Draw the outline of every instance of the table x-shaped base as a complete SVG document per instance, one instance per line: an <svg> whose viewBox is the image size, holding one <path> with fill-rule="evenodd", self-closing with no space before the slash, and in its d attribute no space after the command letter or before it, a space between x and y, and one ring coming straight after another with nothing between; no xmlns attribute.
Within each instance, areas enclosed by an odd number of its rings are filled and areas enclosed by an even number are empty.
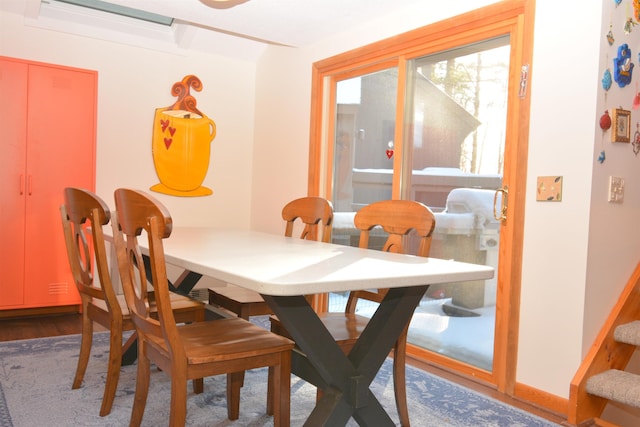
<svg viewBox="0 0 640 427"><path fill-rule="evenodd" d="M292 372L323 390L322 398L317 404L304 425L309 426L334 426L345 425L352 416L362 426L391 426L395 425L385 410L369 388L380 368L411 318L415 309L428 288L428 284L423 286L390 289L349 354L345 355L306 300L304 296L280 296L262 295L296 343L298 350L292 353Z"/></svg>

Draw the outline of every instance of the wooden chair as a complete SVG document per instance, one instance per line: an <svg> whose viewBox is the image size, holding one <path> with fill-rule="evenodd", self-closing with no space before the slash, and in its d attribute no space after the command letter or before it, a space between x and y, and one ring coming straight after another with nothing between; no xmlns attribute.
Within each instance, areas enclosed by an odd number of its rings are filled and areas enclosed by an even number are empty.
<svg viewBox="0 0 640 427"><path fill-rule="evenodd" d="M407 241L410 231L412 236L417 236L418 240L416 255L427 257L430 251L431 239L435 224L434 215L428 207L419 202L404 200L386 200L373 203L362 208L355 215L355 227L360 230L359 248L370 248L370 233L378 226L387 234L381 250L399 253L407 253ZM350 292L344 313L329 312L319 314L323 323L345 353L349 353L367 324L369 319L356 313L358 301L365 300L380 303L386 294L388 289L376 289ZM405 362L408 324L394 346L393 369L394 387L397 409L402 427L410 427L406 395ZM270 316L272 332L289 337L287 332L275 316ZM301 352L295 351L293 357L304 356Z"/></svg>
<svg viewBox="0 0 640 427"><path fill-rule="evenodd" d="M111 215L108 207L97 195L85 190L67 187L64 191L64 203L60 208L67 251L71 271L82 301L82 330L80 354L72 388L76 389L80 387L86 371L92 345L93 329L93 321L109 329L110 333L110 346L105 388L100 413L101 417L109 414L113 403L119 379L121 363L124 351L130 347L137 337L134 332L123 346L123 331L134 330L123 295L116 295L110 276L102 227L109 223ZM205 316L205 305L186 297L173 294L170 299L176 318L182 322L203 321ZM197 391L202 389L201 382L193 384ZM97 273L92 267L95 256ZM94 280L96 272L98 280Z"/></svg>
<svg viewBox="0 0 640 427"><path fill-rule="evenodd" d="M329 242L331 237L331 229L333 217L333 208L329 201L320 197L302 197L294 200L286 204L282 211L282 218L286 221L285 236L292 237L296 220L300 219L304 227L301 232L300 239L318 240L322 231L322 241ZM234 313L239 317L247 319L251 316L272 314L271 310L259 293L231 285L225 287L209 288L209 304L221 307ZM318 230L321 222L323 225L322 230Z"/></svg>
<svg viewBox="0 0 640 427"><path fill-rule="evenodd" d="M272 367L275 373L274 388L280 391L275 394L274 426L288 426L290 414L290 377L292 340L271 333L243 319L237 317L182 325L177 325L169 303L169 292L163 246L163 240L171 235L172 220L165 207L145 193L126 189L118 189L115 193L115 200L118 216L112 221L118 264L127 303L139 337L137 381L130 426L137 426L141 423L146 403L150 379L150 362L154 363L171 378L170 426L184 426L186 418L187 391L186 384L188 379L227 373L227 402L229 419L237 419L239 415L239 374L246 370L267 366ZM148 309L148 295L146 291L147 274L144 269L135 269L143 261L137 238L146 231L151 267L151 279L158 311L158 320L152 317Z"/></svg>

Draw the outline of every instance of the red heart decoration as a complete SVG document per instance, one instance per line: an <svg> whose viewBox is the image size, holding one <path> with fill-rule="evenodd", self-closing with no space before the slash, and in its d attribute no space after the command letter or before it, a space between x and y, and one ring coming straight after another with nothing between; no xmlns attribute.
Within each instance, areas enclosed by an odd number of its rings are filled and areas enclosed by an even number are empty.
<svg viewBox="0 0 640 427"><path fill-rule="evenodd" d="M164 120L162 119L160 120L162 131L163 132L165 131L169 124L169 120Z"/></svg>
<svg viewBox="0 0 640 427"><path fill-rule="evenodd" d="M172 127L169 127L169 131L171 136L174 136L176 129Z"/></svg>
<svg viewBox="0 0 640 427"><path fill-rule="evenodd" d="M386 155L388 158L388 160L389 158L390 160L394 153L394 150L389 149L387 150L386 151Z"/></svg>
<svg viewBox="0 0 640 427"><path fill-rule="evenodd" d="M169 148L172 143L172 138L164 138L164 142L167 149L169 149Z"/></svg>

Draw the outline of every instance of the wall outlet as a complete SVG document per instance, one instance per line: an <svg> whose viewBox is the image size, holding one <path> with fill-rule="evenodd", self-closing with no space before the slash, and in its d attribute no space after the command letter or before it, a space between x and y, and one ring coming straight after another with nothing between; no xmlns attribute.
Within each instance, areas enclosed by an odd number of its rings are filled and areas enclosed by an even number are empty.
<svg viewBox="0 0 640 427"><path fill-rule="evenodd" d="M622 203L624 199L624 179L620 177L609 176L609 181L608 202L615 203Z"/></svg>

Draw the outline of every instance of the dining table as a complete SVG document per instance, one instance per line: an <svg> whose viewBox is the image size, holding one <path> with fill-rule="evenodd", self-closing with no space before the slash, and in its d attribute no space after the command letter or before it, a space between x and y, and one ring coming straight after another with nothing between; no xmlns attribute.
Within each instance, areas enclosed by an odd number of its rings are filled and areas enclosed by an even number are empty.
<svg viewBox="0 0 640 427"><path fill-rule="evenodd" d="M305 422L304 426L344 426L352 417L360 426L394 426L394 422L369 387L431 284L448 283L490 279L495 275L492 267L444 259L428 258L294 238L250 230L209 227L194 227L174 226L171 235L163 241L166 262L183 270L183 274L172 285L181 293L188 293L202 275L259 292L297 344L295 350L305 357L292 357L292 372L304 372L303 377L322 390L321 397ZM305 297L312 294L335 293L374 288L389 288L387 293L349 354L343 353Z"/></svg>

